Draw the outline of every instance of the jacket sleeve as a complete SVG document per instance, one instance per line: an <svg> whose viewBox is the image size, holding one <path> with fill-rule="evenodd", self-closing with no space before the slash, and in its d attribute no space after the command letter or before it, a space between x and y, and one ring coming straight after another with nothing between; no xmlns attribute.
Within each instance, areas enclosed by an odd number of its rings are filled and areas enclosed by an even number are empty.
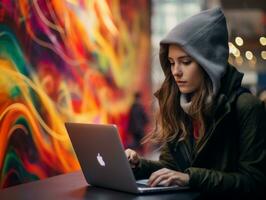
<svg viewBox="0 0 266 200"><path fill-rule="evenodd" d="M192 167L186 170L190 175L190 186L201 190L202 191L225 192L232 192L230 191L239 192L243 191L246 193L251 193L265 190L266 184L266 177L265 173L266 165L265 137L266 129L266 116L264 104L249 94L243 94L242 98L238 98L236 106L237 110L237 114L236 119L240 130L239 145L240 155L238 161L238 170L230 173L208 169Z"/></svg>
<svg viewBox="0 0 266 200"><path fill-rule="evenodd" d="M135 176L136 179L146 179L154 172L162 168L167 168L175 170L179 170L178 166L170 151L169 146L170 145L166 144L162 147L161 152L158 161L149 160L142 158L141 158L139 166L135 168L133 168L133 172Z"/></svg>

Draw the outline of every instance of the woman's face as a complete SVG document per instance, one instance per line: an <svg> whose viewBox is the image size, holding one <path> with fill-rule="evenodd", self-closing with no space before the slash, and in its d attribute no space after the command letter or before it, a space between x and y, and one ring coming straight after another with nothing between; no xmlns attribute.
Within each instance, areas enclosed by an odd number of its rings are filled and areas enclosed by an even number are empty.
<svg viewBox="0 0 266 200"><path fill-rule="evenodd" d="M170 44L169 47L168 55L168 59L171 65L171 71L174 78L181 93L187 94L191 93L195 93L200 87L203 82L204 75L202 70L200 66L184 51L178 46L174 44Z"/></svg>

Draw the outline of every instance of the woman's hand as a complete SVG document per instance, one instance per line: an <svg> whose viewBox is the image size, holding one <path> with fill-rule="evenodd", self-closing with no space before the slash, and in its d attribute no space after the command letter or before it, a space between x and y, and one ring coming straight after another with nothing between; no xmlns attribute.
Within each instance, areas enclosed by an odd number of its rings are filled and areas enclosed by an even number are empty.
<svg viewBox="0 0 266 200"><path fill-rule="evenodd" d="M140 158L136 151L135 151L131 149L126 149L125 151L126 157L127 157L130 164L132 168L134 168L138 166L140 161Z"/></svg>
<svg viewBox="0 0 266 200"><path fill-rule="evenodd" d="M165 168L163 168L151 174L148 183L151 187L154 187L158 185L159 184L165 186L175 185L184 186L188 185L189 181L189 176L188 174L172 170Z"/></svg>

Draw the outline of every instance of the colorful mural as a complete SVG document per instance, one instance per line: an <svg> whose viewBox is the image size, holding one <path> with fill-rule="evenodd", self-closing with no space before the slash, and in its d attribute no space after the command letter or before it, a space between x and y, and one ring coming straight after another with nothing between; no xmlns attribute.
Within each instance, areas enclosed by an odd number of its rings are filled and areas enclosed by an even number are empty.
<svg viewBox="0 0 266 200"><path fill-rule="evenodd" d="M133 93L138 89L143 92L145 102L149 102L150 95L149 54L150 43L149 38L149 0L60 0L0 0L0 141L0 188L61 174L79 169L79 165L75 157L64 126L64 121L103 123L114 123L118 125L123 142L126 142L128 111L133 99Z"/></svg>

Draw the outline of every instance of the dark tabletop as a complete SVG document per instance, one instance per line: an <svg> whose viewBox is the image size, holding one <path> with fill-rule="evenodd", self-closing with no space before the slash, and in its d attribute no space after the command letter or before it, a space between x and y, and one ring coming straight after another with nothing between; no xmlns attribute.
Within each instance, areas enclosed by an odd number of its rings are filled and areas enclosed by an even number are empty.
<svg viewBox="0 0 266 200"><path fill-rule="evenodd" d="M190 191L180 191L160 194L138 195L106 189L94 187L92 187L87 184L81 171L70 173L49 178L39 181L23 184L0 190L0 200L9 200L18 199L22 200L26 199L51 200L68 200L72 199L79 200L89 199L96 200L98 199L103 200L128 200L126 199L135 200L157 200L161 199L166 200L170 200L174 199L179 200L189 200L194 199L199 196L199 193L194 192Z"/></svg>

